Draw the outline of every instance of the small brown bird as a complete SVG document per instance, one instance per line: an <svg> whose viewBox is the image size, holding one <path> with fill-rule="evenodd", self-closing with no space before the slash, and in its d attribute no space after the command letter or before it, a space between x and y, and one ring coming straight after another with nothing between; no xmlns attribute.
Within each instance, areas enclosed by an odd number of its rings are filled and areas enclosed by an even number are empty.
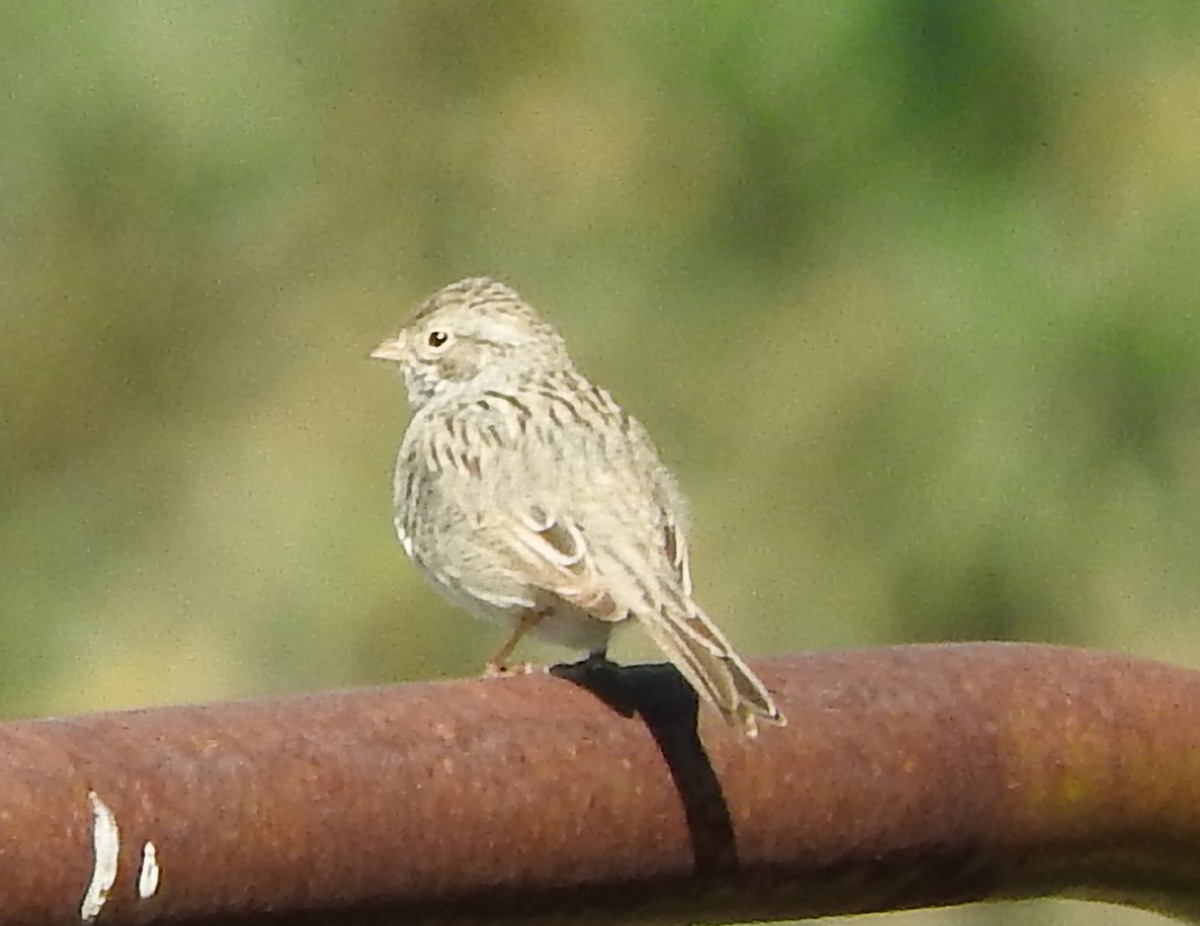
<svg viewBox="0 0 1200 926"><path fill-rule="evenodd" d="M510 636L488 663L488 671L499 671L527 632L603 659L612 628L635 618L695 689L731 723L754 737L759 719L780 725L785 722L767 689L693 600L681 493L644 427L575 369L562 337L511 288L490 278L469 278L447 286L428 299L395 337L380 344L371 356L399 363L414 414L401 443L394 480L395 527L403 548L439 590L465 610L511 629Z"/></svg>

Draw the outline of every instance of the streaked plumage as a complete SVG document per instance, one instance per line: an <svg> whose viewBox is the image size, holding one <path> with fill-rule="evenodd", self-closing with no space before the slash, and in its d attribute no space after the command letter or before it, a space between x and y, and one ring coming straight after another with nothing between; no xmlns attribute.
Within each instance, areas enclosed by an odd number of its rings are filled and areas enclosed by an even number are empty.
<svg viewBox="0 0 1200 926"><path fill-rule="evenodd" d="M401 445L395 472L395 527L405 550L446 597L473 613L513 630L496 661L506 658L524 632L600 655L614 626L635 618L701 695L729 721L754 736L757 718L784 723L769 693L692 599L682 494L643 426L574 368L562 337L510 288L489 278L471 278L449 285L428 299L394 340L385 341L372 355L399 363L414 413Z"/></svg>

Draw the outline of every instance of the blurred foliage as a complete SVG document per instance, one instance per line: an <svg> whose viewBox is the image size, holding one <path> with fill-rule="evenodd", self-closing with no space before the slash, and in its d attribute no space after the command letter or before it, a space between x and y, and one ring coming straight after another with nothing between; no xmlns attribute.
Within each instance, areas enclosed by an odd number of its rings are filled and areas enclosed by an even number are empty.
<svg viewBox="0 0 1200 926"><path fill-rule="evenodd" d="M509 279L565 329L580 364L647 421L694 499L694 567L702 600L747 652L959 638L1024 638L1122 648L1200 667L1200 431L1200 320L1200 6L1164 0L989 3L907 0L827 4L483 2L385 4L116 2L6 4L0 39L0 178L0 613L4 614L0 706L9 717L475 672L498 637L439 601L404 560L390 533L390 465L407 412L393 374L364 357L432 289L471 272Z"/></svg>
<svg viewBox="0 0 1200 926"><path fill-rule="evenodd" d="M390 539L388 468L407 411L391 374L362 358L428 291L465 273L491 272L511 280L565 328L581 364L646 419L691 489L701 597L749 650L975 637L1082 641L1200 663L1197 490L1195 252L1200 230L1200 9L1174 3L961 4L914 0L824 6L546 3L364 5L12 4L3 33L4 120L0 343L0 550L8 643L0 693L9 713L107 706L471 671L495 635L452 612L423 587Z"/></svg>

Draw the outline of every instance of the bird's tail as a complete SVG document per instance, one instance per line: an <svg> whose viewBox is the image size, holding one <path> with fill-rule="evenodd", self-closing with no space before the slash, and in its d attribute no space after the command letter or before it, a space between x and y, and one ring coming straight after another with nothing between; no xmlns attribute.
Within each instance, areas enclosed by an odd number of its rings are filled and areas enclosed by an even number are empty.
<svg viewBox="0 0 1200 926"><path fill-rule="evenodd" d="M737 654L715 624L687 597L680 595L661 605L656 612L638 614L646 631L702 698L710 702L730 725L740 728L749 737L756 737L758 720L781 726L787 723L763 683Z"/></svg>

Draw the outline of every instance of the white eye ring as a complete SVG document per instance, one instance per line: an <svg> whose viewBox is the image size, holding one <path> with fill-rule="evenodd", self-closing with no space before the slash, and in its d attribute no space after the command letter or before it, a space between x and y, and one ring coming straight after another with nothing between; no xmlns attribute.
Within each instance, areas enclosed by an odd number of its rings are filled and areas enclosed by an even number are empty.
<svg viewBox="0 0 1200 926"><path fill-rule="evenodd" d="M450 339L450 334L443 330L438 329L431 331L427 337L427 342L430 347L436 350L441 349L449 343Z"/></svg>

